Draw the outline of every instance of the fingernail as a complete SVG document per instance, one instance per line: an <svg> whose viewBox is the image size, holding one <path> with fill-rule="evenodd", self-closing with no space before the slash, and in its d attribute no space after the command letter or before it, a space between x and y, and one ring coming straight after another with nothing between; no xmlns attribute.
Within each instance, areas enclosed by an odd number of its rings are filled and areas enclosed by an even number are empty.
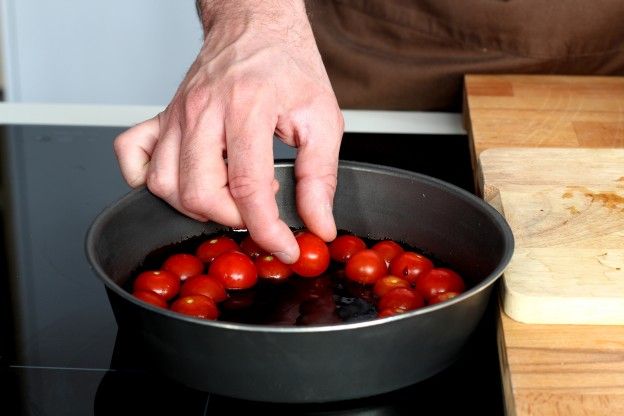
<svg viewBox="0 0 624 416"><path fill-rule="evenodd" d="M282 262L287 264L291 264L295 262L293 256L285 252L280 251L276 251L278 252L271 253L276 257Z"/></svg>

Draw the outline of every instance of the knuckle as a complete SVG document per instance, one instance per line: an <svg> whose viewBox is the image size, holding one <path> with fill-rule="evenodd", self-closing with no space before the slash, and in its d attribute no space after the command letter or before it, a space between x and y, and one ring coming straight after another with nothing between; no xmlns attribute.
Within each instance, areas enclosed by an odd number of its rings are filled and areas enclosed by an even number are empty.
<svg viewBox="0 0 624 416"><path fill-rule="evenodd" d="M184 209L197 214L203 215L210 214L214 205L214 201L209 192L205 192L198 189L191 188L183 189L180 195L180 203Z"/></svg>
<svg viewBox="0 0 624 416"><path fill-rule="evenodd" d="M318 179L323 185L323 186L328 193L333 194L335 193L337 186L337 173L335 172L328 172L318 178Z"/></svg>
<svg viewBox="0 0 624 416"><path fill-rule="evenodd" d="M175 192L176 186L174 178L168 175L167 175L154 171L148 174L146 182L149 190L156 195L162 198L166 199Z"/></svg>
<svg viewBox="0 0 624 416"><path fill-rule="evenodd" d="M262 90L262 86L255 80L253 80L248 77L237 77L231 82L231 86L229 90L229 103L231 108L239 108L248 105Z"/></svg>
<svg viewBox="0 0 624 416"><path fill-rule="evenodd" d="M210 94L205 88L195 87L187 90L184 95L182 102L178 102L179 106L178 112L187 125L194 125L200 116L207 107L210 99Z"/></svg>
<svg viewBox="0 0 624 416"><path fill-rule="evenodd" d="M132 142L130 134L129 135L127 130L126 132L122 133L115 138L113 144L113 148L116 155L119 156L124 154L131 143Z"/></svg>
<svg viewBox="0 0 624 416"><path fill-rule="evenodd" d="M324 173L318 172L313 176L308 175L297 179L298 183L298 187L305 189L310 189L315 187L318 189L322 189L329 195L333 195L337 188L337 173L334 169L330 169L328 166Z"/></svg>
<svg viewBox="0 0 624 416"><path fill-rule="evenodd" d="M336 109L337 117L337 127L341 135L344 132L345 124L344 116L342 112L339 108Z"/></svg>
<svg viewBox="0 0 624 416"><path fill-rule="evenodd" d="M237 176L230 177L228 182L229 188L231 194L233 199L237 202L244 202L249 200L253 198L256 194L258 190L258 181L250 176L248 175L235 175Z"/></svg>

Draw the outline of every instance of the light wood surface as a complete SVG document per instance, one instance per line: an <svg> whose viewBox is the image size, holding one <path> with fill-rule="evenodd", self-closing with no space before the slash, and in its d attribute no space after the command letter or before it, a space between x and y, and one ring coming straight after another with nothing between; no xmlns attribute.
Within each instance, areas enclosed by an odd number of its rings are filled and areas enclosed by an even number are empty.
<svg viewBox="0 0 624 416"><path fill-rule="evenodd" d="M467 109L470 121L469 128L473 135L476 153L492 147L624 147L624 77L563 77L557 76L469 75L466 79Z"/></svg>
<svg viewBox="0 0 624 416"><path fill-rule="evenodd" d="M470 135L476 169L479 153L489 148L518 146L527 147L599 148L624 147L624 78L590 77L508 76L473 75L466 77L466 92L465 123ZM624 415L624 325L565 325L527 324L512 320L501 309L498 334L502 380L504 389L506 413L510 415ZM490 200L502 202L502 195L494 195Z"/></svg>
<svg viewBox="0 0 624 416"><path fill-rule="evenodd" d="M505 215L513 231L516 245L513 257L505 273L502 285L502 304L505 312L514 319L526 323L624 324L624 149L504 148L496 149L492 148L480 154L480 163L485 185L496 188Z"/></svg>

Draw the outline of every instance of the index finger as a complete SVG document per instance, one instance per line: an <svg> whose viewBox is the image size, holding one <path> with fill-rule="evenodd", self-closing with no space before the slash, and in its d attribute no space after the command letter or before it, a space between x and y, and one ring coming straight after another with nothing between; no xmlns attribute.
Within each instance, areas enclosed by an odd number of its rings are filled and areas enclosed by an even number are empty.
<svg viewBox="0 0 624 416"><path fill-rule="evenodd" d="M299 256L299 247L290 229L280 218L274 192L273 134L275 130L276 116L267 113L262 109L269 107L256 103L248 103L244 111L231 111L226 118L226 139L228 159L228 174L229 188L251 237L264 249L273 254L285 263L293 263Z"/></svg>

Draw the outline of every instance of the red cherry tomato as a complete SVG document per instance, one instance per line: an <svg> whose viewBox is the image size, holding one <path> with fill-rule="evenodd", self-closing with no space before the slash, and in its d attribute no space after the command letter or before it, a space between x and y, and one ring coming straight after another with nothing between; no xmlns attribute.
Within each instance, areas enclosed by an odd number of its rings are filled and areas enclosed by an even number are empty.
<svg viewBox="0 0 624 416"><path fill-rule="evenodd" d="M329 250L326 243L319 237L309 232L301 232L296 235L296 240L300 249L300 254L299 258L291 267L294 272L303 277L315 277L320 275L327 270L330 262L330 257Z"/></svg>
<svg viewBox="0 0 624 416"><path fill-rule="evenodd" d="M391 275L403 278L414 284L418 276L428 273L433 267L432 261L420 254L408 251L400 254L391 261L389 270Z"/></svg>
<svg viewBox="0 0 624 416"><path fill-rule="evenodd" d="M384 309L379 312L378 313L378 317L381 318L392 316L404 313L407 311L403 309L393 309L387 308L389 309Z"/></svg>
<svg viewBox="0 0 624 416"><path fill-rule="evenodd" d="M253 259L259 256L264 255L268 255L269 253L262 249L251 237L252 236L247 235L242 241L240 245L242 252L246 254Z"/></svg>
<svg viewBox="0 0 624 416"><path fill-rule="evenodd" d="M443 302L458 296L461 293L457 292L441 292L443 293L438 293L432 297L428 300L428 304L431 305Z"/></svg>
<svg viewBox="0 0 624 416"><path fill-rule="evenodd" d="M165 299L161 296L152 291L142 290L137 290L139 291L134 291L133 295L137 298L143 301L162 308L167 308L167 303Z"/></svg>
<svg viewBox="0 0 624 416"><path fill-rule="evenodd" d="M180 288L180 280L178 276L168 271L162 270L158 271L144 271L138 275L133 284L134 291L152 291L166 300L170 300L177 295Z"/></svg>
<svg viewBox="0 0 624 416"><path fill-rule="evenodd" d="M352 235L340 235L329 244L329 250L331 258L335 261L344 263L354 254L367 248L366 243L359 237Z"/></svg>
<svg viewBox="0 0 624 416"><path fill-rule="evenodd" d="M254 263L259 277L270 280L277 281L281 281L286 279L291 276L293 272L290 266L280 261L277 257L270 255L261 255L255 259Z"/></svg>
<svg viewBox="0 0 624 416"><path fill-rule="evenodd" d="M415 282L415 289L419 292L428 300L434 297L435 295L446 292L456 292L460 293L464 291L465 287L463 280L459 274L448 268L435 268L425 274L418 276Z"/></svg>
<svg viewBox="0 0 624 416"><path fill-rule="evenodd" d="M378 309L382 311L388 309L394 310L399 309L407 311L419 308L424 306L424 300L421 294L408 288L395 288L385 294L378 302Z"/></svg>
<svg viewBox="0 0 624 416"><path fill-rule="evenodd" d="M370 249L367 249L356 253L347 261L345 268L345 273L347 278L361 284L373 284L382 277L386 275L387 271L384 260L378 252Z"/></svg>
<svg viewBox="0 0 624 416"><path fill-rule="evenodd" d="M162 269L169 271L179 276L180 280L185 280L189 277L201 274L204 269L204 265L202 261L194 255L182 253L174 254L167 258L163 264Z"/></svg>
<svg viewBox="0 0 624 416"><path fill-rule="evenodd" d="M410 288L410 284L407 280L399 278L398 277L389 275L381 278L375 284L373 290L376 296L381 297L391 290L395 288L400 287Z"/></svg>
<svg viewBox="0 0 624 416"><path fill-rule="evenodd" d="M404 252L404 250L399 244L394 241L390 240L383 240L373 245L372 249L380 253L380 254L384 259L386 263L386 267L389 267L391 262L395 257Z"/></svg>
<svg viewBox="0 0 624 416"><path fill-rule="evenodd" d="M236 251L220 254L211 264L209 270L209 274L217 278L223 285L227 289L246 289L255 285L257 281L257 271L255 266L251 259L243 253Z"/></svg>
<svg viewBox="0 0 624 416"><path fill-rule="evenodd" d="M180 292L180 296L183 297L193 295L202 295L210 298L216 303L224 301L227 297L227 294L224 286L217 278L207 275L198 275L186 280L181 287Z"/></svg>
<svg viewBox="0 0 624 416"><path fill-rule="evenodd" d="M238 244L231 238L224 236L220 236L203 242L197 249L195 254L203 263L210 263L219 255L229 251L235 251L239 250Z"/></svg>
<svg viewBox="0 0 624 416"><path fill-rule="evenodd" d="M199 318L214 320L218 317L219 311L214 301L206 296L200 295L193 295L179 298L170 306L172 311Z"/></svg>

